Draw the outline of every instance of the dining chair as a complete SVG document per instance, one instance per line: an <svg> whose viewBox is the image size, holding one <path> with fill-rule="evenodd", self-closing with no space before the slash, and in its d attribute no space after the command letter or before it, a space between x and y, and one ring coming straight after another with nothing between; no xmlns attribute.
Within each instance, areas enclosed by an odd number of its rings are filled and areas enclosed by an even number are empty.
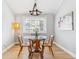
<svg viewBox="0 0 79 59"><path fill-rule="evenodd" d="M49 48L49 51L51 51L53 56L54 56L53 49L52 50L53 45L54 37L53 35L50 35L48 40L45 40L44 46Z"/></svg>
<svg viewBox="0 0 79 59"><path fill-rule="evenodd" d="M32 58L34 54L35 53L39 53L41 57L41 59L43 59L44 47L44 40L42 40L43 42L42 46L40 43L42 41L37 39L33 40L29 39L30 46L28 47L29 53L29 59L33 59Z"/></svg>
<svg viewBox="0 0 79 59"><path fill-rule="evenodd" d="M18 35L18 39L20 48L18 55L19 56L23 49L23 47L28 47L28 45L23 42L23 40L22 35Z"/></svg>

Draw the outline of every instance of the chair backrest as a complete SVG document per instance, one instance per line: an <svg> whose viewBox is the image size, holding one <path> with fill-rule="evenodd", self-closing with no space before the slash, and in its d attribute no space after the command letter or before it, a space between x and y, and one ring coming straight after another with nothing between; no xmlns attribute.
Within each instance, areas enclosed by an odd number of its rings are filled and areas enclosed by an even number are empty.
<svg viewBox="0 0 79 59"><path fill-rule="evenodd" d="M37 39L31 40L33 39L29 39L30 44L30 48L32 51L32 48L36 50L37 51L40 49L42 49L42 52L44 48L42 44L41 46L41 40Z"/></svg>
<svg viewBox="0 0 79 59"><path fill-rule="evenodd" d="M54 36L52 34L50 37L49 35L49 39L48 43L50 43L52 47L54 39Z"/></svg>
<svg viewBox="0 0 79 59"><path fill-rule="evenodd" d="M40 40L36 39L31 41L32 43L32 47L36 49L39 49L40 47Z"/></svg>
<svg viewBox="0 0 79 59"><path fill-rule="evenodd" d="M23 40L22 39L22 35L18 35L18 39L20 46L22 46Z"/></svg>

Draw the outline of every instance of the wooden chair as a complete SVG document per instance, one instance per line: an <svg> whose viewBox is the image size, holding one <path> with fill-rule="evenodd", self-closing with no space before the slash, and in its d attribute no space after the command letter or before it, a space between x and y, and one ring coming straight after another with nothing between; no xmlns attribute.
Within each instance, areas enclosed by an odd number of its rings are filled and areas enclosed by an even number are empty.
<svg viewBox="0 0 79 59"><path fill-rule="evenodd" d="M54 38L54 36L52 34L50 37L49 35L49 40L47 40L45 41L44 46L49 48L49 51L51 51L53 56L54 56L53 49L52 49Z"/></svg>
<svg viewBox="0 0 79 59"><path fill-rule="evenodd" d="M29 39L30 46L28 47L29 53L29 59L31 58L32 59L34 53L39 53L41 57L41 59L43 59L44 47L44 41L43 39L43 44L41 46L40 41L42 41L37 39L33 40Z"/></svg>
<svg viewBox="0 0 79 59"><path fill-rule="evenodd" d="M18 35L18 39L20 48L18 55L19 56L22 51L23 47L28 47L28 45L23 43L22 35Z"/></svg>

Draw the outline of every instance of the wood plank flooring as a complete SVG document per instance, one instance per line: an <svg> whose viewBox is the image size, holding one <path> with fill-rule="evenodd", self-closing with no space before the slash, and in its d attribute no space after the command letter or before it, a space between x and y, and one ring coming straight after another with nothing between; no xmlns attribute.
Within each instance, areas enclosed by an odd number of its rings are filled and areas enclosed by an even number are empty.
<svg viewBox="0 0 79 59"><path fill-rule="evenodd" d="M28 48L26 47L24 47L22 52L18 58L18 53L20 48L17 44L16 46L14 46L2 55L2 59L28 59ZM54 54L55 55L54 58L52 54L47 47L45 48L44 53L44 59L76 59L74 58L68 54L66 53L55 45L51 48L53 48ZM34 54L32 59L40 59L40 58L39 54Z"/></svg>

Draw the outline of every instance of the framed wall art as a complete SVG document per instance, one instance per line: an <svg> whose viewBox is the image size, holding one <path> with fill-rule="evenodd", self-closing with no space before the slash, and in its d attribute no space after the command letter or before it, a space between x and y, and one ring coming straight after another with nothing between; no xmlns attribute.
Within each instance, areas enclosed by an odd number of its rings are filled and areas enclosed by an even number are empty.
<svg viewBox="0 0 79 59"><path fill-rule="evenodd" d="M58 22L58 28L61 30L74 30L74 18L73 11L67 14L62 17L61 16Z"/></svg>

